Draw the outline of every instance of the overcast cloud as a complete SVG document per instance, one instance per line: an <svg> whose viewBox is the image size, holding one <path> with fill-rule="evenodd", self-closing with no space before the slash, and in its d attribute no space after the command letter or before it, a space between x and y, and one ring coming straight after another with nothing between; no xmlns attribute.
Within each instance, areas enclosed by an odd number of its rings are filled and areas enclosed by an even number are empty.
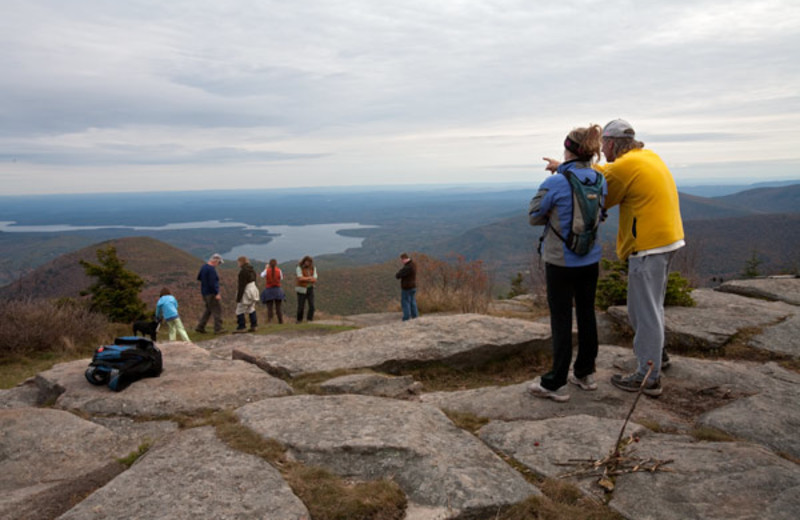
<svg viewBox="0 0 800 520"><path fill-rule="evenodd" d="M4 0L0 31L0 194L255 188L305 186L499 182L540 182L544 177L542 155L560 155L563 136L573 127L623 117L632 123L643 140L666 160L679 180L753 180L800 177L800 3L795 0L726 1L706 0L637 1L391 0L204 1Z"/></svg>

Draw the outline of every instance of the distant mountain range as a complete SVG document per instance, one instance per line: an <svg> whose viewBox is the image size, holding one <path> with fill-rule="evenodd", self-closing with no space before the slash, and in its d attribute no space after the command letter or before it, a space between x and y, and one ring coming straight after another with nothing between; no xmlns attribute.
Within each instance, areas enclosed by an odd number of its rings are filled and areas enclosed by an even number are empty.
<svg viewBox="0 0 800 520"><path fill-rule="evenodd" d="M449 190L445 193L398 191L374 193L332 194L327 198L315 193L309 200L295 194L289 202L275 197L273 205L258 206L256 197L246 196L233 214L224 213L220 207L237 207L227 196L218 207L214 201L203 199L208 205L204 214L193 210L186 214L169 205L162 207L151 201L149 224L176 220L176 213L187 220L202 215L229 219L259 211L261 221L279 222L277 210L287 210L290 220L300 223L318 222L323 214L335 221L350 221L381 226L357 232L365 238L362 247L343 254L322 256L316 262L326 271L319 292L333 313L383 311L396 300L394 274L399 251L420 252L441 258L459 254L467 260L483 260L496 286L496 294L502 294L513 274L538 269L536 246L543 228L529 226L526 213L528 202L534 193L535 189L484 192ZM148 233L149 237L133 236L142 232L103 229L68 233L0 233L0 284L0 298L26 296L73 297L90 284L77 260L96 261L95 250L111 242L131 269L144 277L147 285L143 298L152 306L161 287L167 285L184 300L181 305L198 306L196 273L209 251L225 250L247 238L245 232L233 230L179 230ZM767 274L799 271L800 265L800 184L754 189L719 197L707 198L682 193L680 198L688 246L681 252L676 266L699 285L711 285L715 279L736 277L754 255L760 262L760 271ZM608 221L601 226L601 237L609 256L613 257L618 212L612 209ZM40 223L77 222L64 207L52 208L48 214L64 216L62 220L39 219ZM221 271L226 287L235 288L236 266L228 262ZM104 204L93 218L82 217L83 223L95 223L98 216L113 211L114 204ZM310 204L307 220L301 220L303 203ZM293 273L294 265L286 265L287 274ZM6 209L0 220L13 214ZM135 199L127 201L136 208ZM342 204L342 213L334 211Z"/></svg>

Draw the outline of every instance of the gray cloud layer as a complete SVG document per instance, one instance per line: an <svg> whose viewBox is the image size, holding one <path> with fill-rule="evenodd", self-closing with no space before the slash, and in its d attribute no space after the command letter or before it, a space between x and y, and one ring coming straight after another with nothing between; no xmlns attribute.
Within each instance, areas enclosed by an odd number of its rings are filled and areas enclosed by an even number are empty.
<svg viewBox="0 0 800 520"><path fill-rule="evenodd" d="M558 154L561 137L572 127L622 117L630 120L659 152L677 165L703 165L740 160L780 160L785 175L795 175L800 153L793 144L800 112L800 5L793 1L565 1L554 4L525 1L262 1L194 1L6 0L0 26L0 177L7 192L124 190L131 173L160 180L163 189L221 187L231 179L209 174L223 165L243 186L526 180L540 175L539 156ZM532 164L528 173L503 165ZM103 166L102 178L92 169Z"/></svg>

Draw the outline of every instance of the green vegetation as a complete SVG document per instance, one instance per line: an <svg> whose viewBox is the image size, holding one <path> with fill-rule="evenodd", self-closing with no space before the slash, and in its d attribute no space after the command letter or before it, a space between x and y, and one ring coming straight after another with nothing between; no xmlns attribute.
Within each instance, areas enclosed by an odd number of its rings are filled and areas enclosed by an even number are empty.
<svg viewBox="0 0 800 520"><path fill-rule="evenodd" d="M745 262L744 270L741 275L745 278L754 278L760 275L759 268L763 262L759 257L757 251L753 248L751 255Z"/></svg>
<svg viewBox="0 0 800 520"><path fill-rule="evenodd" d="M141 290L144 285L144 280L134 272L125 269L125 261L120 259L114 246L110 245L106 249L97 249L97 258L100 264L92 264L84 260L78 261L88 275L97 279L82 295L91 294L91 309L108 316L111 321L123 323L131 322L140 318L146 314L146 306L139 296Z"/></svg>
<svg viewBox="0 0 800 520"><path fill-rule="evenodd" d="M147 441L139 445L138 449L132 452L125 457L117 459L119 463L123 465L127 468L129 468L142 456L150 449L151 442Z"/></svg>
<svg viewBox="0 0 800 520"><path fill-rule="evenodd" d="M507 298L510 299L520 295L527 294L528 290L524 283L524 277L521 272L517 272L515 276L511 278L510 285L511 283L511 287L507 295Z"/></svg>
<svg viewBox="0 0 800 520"><path fill-rule="evenodd" d="M604 310L612 306L627 304L627 281L628 267L626 262L601 259L601 272L603 273L598 281L596 299L596 306ZM668 277L665 301L666 306L681 306L692 307L696 304L691 295L692 288L689 281L677 272L671 272Z"/></svg>

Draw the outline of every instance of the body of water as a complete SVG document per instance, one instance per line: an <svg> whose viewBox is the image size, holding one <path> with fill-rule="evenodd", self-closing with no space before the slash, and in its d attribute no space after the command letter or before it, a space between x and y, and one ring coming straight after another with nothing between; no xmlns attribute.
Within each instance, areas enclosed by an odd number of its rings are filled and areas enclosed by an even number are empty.
<svg viewBox="0 0 800 520"><path fill-rule="evenodd" d="M238 245L229 251L220 253L226 259L234 260L240 256L246 256L253 260L265 262L274 257L281 263L291 260L297 260L307 255L314 256L341 253L348 249L361 247L364 238L343 236L337 232L344 230L374 228L375 226L352 223L335 223L291 226L285 225L272 225L256 226L244 223L231 221L212 220L178 223L170 223L163 226L84 226L62 225L17 225L12 221L0 221L0 232L46 232L50 233L105 229L119 229L151 231L203 229L242 228L248 230L263 230L275 235L268 244L244 244Z"/></svg>
<svg viewBox="0 0 800 520"><path fill-rule="evenodd" d="M228 252L220 253L224 258L234 260L240 256L245 256L252 260L266 262L273 257L280 263L292 260L298 260L307 255L314 257L319 255L341 253L348 249L361 247L364 238L343 236L337 232L343 230L373 228L377 226L362 225L354 223L324 224L296 226L279 225L275 226L266 226L250 229L262 229L276 234L268 244L243 244L235 247Z"/></svg>

